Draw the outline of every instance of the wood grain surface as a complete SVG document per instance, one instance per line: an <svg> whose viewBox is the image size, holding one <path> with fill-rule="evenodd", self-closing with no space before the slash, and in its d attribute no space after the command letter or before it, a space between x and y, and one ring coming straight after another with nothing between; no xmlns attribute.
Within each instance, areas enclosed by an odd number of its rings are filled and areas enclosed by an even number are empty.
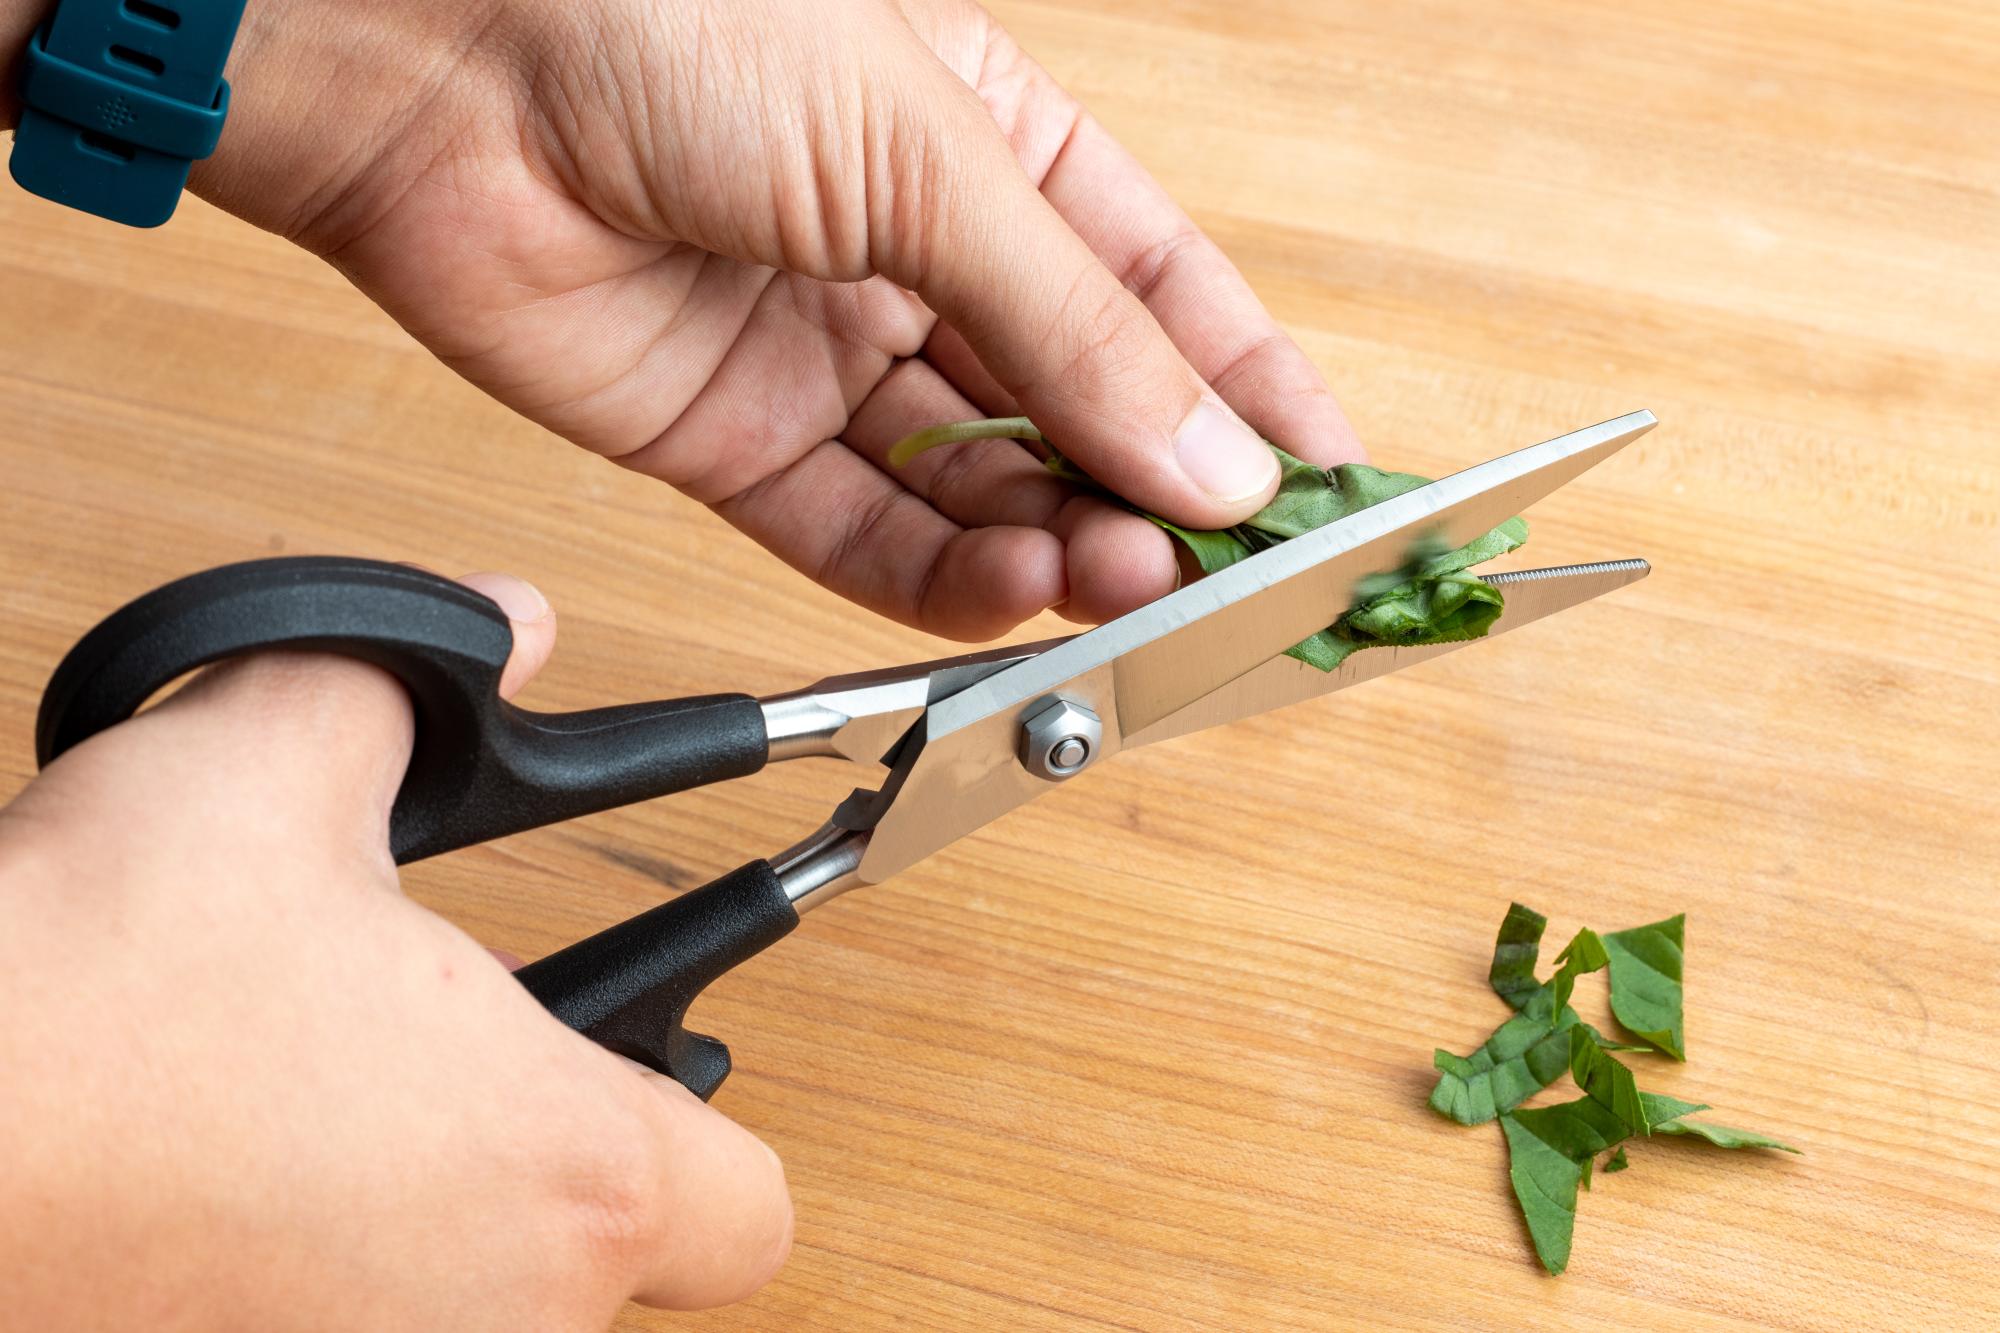
<svg viewBox="0 0 2000 1333"><path fill-rule="evenodd" d="M746 1306L689 1318L628 1311L621 1329L1311 1329L1341 1327L1993 1327L2000 1324L2000 819L2000 444L2000 11L1987 0L1695 0L1669 6L1553 0L1068 0L997 5L1001 17L1185 202L1332 378L1379 462L1433 474L1643 406L1663 427L1535 511L1530 563L1644 554L1655 576L1595 606L1337 698L1121 758L887 885L845 898L711 993L697 1012L740 1062L718 1102L784 1156L799 1208L790 1268ZM258 554L337 551L528 575L560 608L564 639L530 702L557 708L723 688L770 691L943 649L812 588L688 501L543 435L456 380L326 267L201 205L149 235L65 213L5 187L0 214L0 796L29 780L32 710L59 654L107 609L177 574ZM1573 1265L1559 1281L1538 1270L1507 1187L1499 1132L1453 1126L1424 1109L1433 1045L1470 1051L1504 1013L1483 981L1493 931L1510 897L1549 913L1553 938L1688 912L1689 1062L1640 1059L1642 1082L1801 1144L1800 1159L1649 1141L1583 1200ZM792 764L740 783L533 834L412 868L407 889L490 944L533 957L799 836L846 787L839 769Z"/></svg>

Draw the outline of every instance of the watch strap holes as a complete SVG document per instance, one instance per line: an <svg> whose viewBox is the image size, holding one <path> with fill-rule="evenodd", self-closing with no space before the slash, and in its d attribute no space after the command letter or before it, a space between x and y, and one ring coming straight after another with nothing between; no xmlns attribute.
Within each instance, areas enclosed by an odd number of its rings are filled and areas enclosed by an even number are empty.
<svg viewBox="0 0 2000 1333"><path fill-rule="evenodd" d="M123 0L122 9L128 17L164 30L173 31L180 27L181 17L178 11L146 0Z"/></svg>
<svg viewBox="0 0 2000 1333"><path fill-rule="evenodd" d="M166 67L164 61L150 54L123 45L114 45L108 48L107 54L113 61L155 77L164 73Z"/></svg>
<svg viewBox="0 0 2000 1333"><path fill-rule="evenodd" d="M84 150L97 156L123 164L131 163L135 158L137 151L132 145L104 134L90 130L84 130L79 133L79 143Z"/></svg>

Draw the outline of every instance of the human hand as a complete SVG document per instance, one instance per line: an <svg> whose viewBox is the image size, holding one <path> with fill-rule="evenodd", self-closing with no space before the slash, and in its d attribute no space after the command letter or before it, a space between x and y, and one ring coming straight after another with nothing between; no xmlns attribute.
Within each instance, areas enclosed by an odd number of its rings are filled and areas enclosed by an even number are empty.
<svg viewBox="0 0 2000 1333"><path fill-rule="evenodd" d="M684 1090L558 1025L474 940L400 894L386 824L411 745L410 705L389 675L344 658L273 653L217 667L156 708L66 753L0 813L0 1137L0 1328L250 1328L603 1329L626 1298L679 1308L727 1303L761 1286L786 1258L793 1220L780 1164L759 1141ZM526 585L491 575L467 579L514 615L516 644L502 692L516 691L549 655L555 620Z"/></svg>
<svg viewBox="0 0 2000 1333"><path fill-rule="evenodd" d="M1360 458L1360 448L1319 374L1258 303L1234 268L1145 172L971 0L441 0L354 0L333 6L264 0L250 9L234 60L232 125L195 185L218 202L325 255L453 368L538 423L692 495L812 578L872 609L952 638L989 639L1050 605L1083 622L1108 619L1172 589L1178 576L1168 537L1148 522L1049 476L1017 444L987 441L888 469L887 447L906 432L944 420L1026 411L1089 473L1141 507L1194 527L1226 526L1259 508L1276 486L1275 464L1236 417L1297 455L1326 464Z"/></svg>

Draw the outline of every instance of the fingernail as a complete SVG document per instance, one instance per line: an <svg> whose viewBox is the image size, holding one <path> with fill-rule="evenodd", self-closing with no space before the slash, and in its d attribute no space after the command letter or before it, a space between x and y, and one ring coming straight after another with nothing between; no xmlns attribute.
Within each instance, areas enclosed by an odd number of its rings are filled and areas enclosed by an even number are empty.
<svg viewBox="0 0 2000 1333"><path fill-rule="evenodd" d="M1215 404L1203 398L1181 425L1174 441L1182 469L1216 500L1233 504L1260 494L1275 482L1279 464L1267 446L1247 428Z"/></svg>
<svg viewBox="0 0 2000 1333"><path fill-rule="evenodd" d="M504 574L483 572L466 575L459 581L495 602L512 621L525 624L537 623L549 614L550 608L546 599L533 585L517 577Z"/></svg>

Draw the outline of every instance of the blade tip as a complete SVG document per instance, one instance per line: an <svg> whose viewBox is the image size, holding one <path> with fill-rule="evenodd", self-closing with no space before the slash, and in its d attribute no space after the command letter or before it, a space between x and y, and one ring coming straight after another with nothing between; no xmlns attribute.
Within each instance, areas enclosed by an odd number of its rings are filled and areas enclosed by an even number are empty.
<svg viewBox="0 0 2000 1333"><path fill-rule="evenodd" d="M1625 415L1617 420L1626 423L1627 438L1635 438L1658 425L1658 417L1649 409L1640 409Z"/></svg>
<svg viewBox="0 0 2000 1333"><path fill-rule="evenodd" d="M1649 576L1652 571L1651 562L1640 556L1599 563L1615 568L1620 576L1618 586L1628 586Z"/></svg>

